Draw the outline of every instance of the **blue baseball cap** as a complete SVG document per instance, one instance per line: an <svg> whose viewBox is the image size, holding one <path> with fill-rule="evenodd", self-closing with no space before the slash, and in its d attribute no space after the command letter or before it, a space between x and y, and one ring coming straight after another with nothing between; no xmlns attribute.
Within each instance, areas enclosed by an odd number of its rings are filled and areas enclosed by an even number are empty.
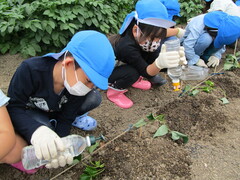
<svg viewBox="0 0 240 180"><path fill-rule="evenodd" d="M240 0L238 0L234 3L238 6L240 6Z"/></svg>
<svg viewBox="0 0 240 180"><path fill-rule="evenodd" d="M94 85L103 90L106 90L108 87L108 79L112 72L114 67L115 61L115 57L113 49L109 41L105 35L96 31L90 30L82 31L75 34L65 48L59 53L50 53L43 56L49 56L57 59L67 51L71 53L75 60L83 70L88 77Z"/></svg>
<svg viewBox="0 0 240 180"><path fill-rule="evenodd" d="M211 0L204 0L207 2L213 1Z"/></svg>
<svg viewBox="0 0 240 180"><path fill-rule="evenodd" d="M179 0L160 0L161 3L166 7L168 14L169 21L170 20L174 19L173 18L173 16L179 16L180 18L180 5L178 1Z"/></svg>
<svg viewBox="0 0 240 180"><path fill-rule="evenodd" d="M221 11L214 11L207 13L204 17L204 24L209 27L218 29L218 32L216 37L214 41L214 47L216 48L220 48L224 46L224 45L228 45L234 43L239 37L240 39L240 17L228 15L228 14Z"/></svg>
<svg viewBox="0 0 240 180"><path fill-rule="evenodd" d="M135 7L135 11L134 11L127 15L120 29L119 34L122 34L127 28L131 22L134 17L138 22L142 23L163 28L168 28L174 26L176 23L171 20L169 20L168 15L168 13L166 7L158 0L140 0L136 3Z"/></svg>

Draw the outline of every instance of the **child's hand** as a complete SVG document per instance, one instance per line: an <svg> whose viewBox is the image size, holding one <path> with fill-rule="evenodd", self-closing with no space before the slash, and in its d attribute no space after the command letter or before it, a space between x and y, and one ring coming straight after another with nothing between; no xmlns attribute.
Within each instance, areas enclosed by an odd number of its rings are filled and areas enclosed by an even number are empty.
<svg viewBox="0 0 240 180"><path fill-rule="evenodd" d="M207 64L208 67L212 67L210 66L214 67L219 65L220 61L217 57L213 56L210 56L210 57Z"/></svg>
<svg viewBox="0 0 240 180"><path fill-rule="evenodd" d="M58 168L60 165L60 167L64 167L66 164L70 164L69 165L73 163L73 157L70 153L65 151L64 153L61 153L61 155L54 159L52 159L51 158L50 163L46 164L46 168L50 169L51 168Z"/></svg>
<svg viewBox="0 0 240 180"><path fill-rule="evenodd" d="M179 38L182 38L184 36L185 30L181 28L177 28L178 30L178 32L176 36Z"/></svg>
<svg viewBox="0 0 240 180"><path fill-rule="evenodd" d="M201 59L200 58L196 64L198 66L203 67L207 67L205 68L209 67L205 64L204 60Z"/></svg>
<svg viewBox="0 0 240 180"><path fill-rule="evenodd" d="M49 160L56 158L58 154L58 151L64 151L65 149L65 147L61 139L56 133L46 126L41 126L37 129L36 129L31 138L31 142L34 147L36 156L38 159L42 159Z"/></svg>
<svg viewBox="0 0 240 180"><path fill-rule="evenodd" d="M159 55L155 61L156 66L160 69L166 68L170 68L177 67L179 65L180 57L180 53L177 51L172 51L166 52L166 46L164 43L161 48L161 51Z"/></svg>

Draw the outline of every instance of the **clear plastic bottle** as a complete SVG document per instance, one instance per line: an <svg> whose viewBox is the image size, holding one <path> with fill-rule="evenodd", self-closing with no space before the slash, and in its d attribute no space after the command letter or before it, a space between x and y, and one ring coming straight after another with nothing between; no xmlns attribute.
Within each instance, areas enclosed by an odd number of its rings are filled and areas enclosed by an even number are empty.
<svg viewBox="0 0 240 180"><path fill-rule="evenodd" d="M104 137L101 135L100 137L96 138L93 136L89 136L83 137L79 135L74 135L71 135L61 138L66 148L67 149L63 152L59 152L59 155L70 152L70 154L74 157L80 155L85 149L85 148L95 144L97 140L104 140ZM28 170L37 168L46 164L50 161L46 160L40 160L36 157L34 148L32 145L24 148L23 147L22 156L22 161L24 168Z"/></svg>
<svg viewBox="0 0 240 180"><path fill-rule="evenodd" d="M183 71L181 75L180 79L185 80L203 80L208 77L209 73L209 69L207 68L191 65L192 66L188 65L190 66L184 66L182 69Z"/></svg>
<svg viewBox="0 0 240 180"><path fill-rule="evenodd" d="M180 64L179 66L172 68L168 68L167 71L168 76L172 79L172 83L174 91L179 91L180 89L180 77L182 73L182 67ZM166 51L178 51L180 47L180 41L177 37L176 39L166 41L164 44L166 45Z"/></svg>

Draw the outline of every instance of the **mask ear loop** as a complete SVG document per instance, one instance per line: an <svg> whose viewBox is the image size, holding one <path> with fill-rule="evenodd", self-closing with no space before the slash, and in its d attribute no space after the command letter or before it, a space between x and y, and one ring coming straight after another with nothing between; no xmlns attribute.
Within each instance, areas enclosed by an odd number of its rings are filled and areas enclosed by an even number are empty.
<svg viewBox="0 0 240 180"><path fill-rule="evenodd" d="M66 55L68 51L67 49L66 52L64 54L64 60L63 58L64 63L64 67L62 67L62 79L65 80L66 78L66 74L65 63Z"/></svg>

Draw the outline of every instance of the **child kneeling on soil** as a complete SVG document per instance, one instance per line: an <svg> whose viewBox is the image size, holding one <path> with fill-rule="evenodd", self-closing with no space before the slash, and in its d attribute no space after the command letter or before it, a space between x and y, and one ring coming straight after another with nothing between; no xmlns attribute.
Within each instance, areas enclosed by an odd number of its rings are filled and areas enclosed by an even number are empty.
<svg viewBox="0 0 240 180"><path fill-rule="evenodd" d="M0 89L0 140L1 144L0 153L0 163L5 163L10 164L14 167L29 174L34 174L37 170L38 169L29 170L25 170L23 167L21 160L21 154L22 150L27 144L19 135L15 134L13 126L11 121L6 106L9 100L9 98L3 94L3 93Z"/></svg>
<svg viewBox="0 0 240 180"><path fill-rule="evenodd" d="M169 20L166 8L159 0L141 0L137 2L135 9L137 10L127 15L119 32L120 35L110 37L117 61L118 61L109 79L109 88L107 91L107 98L121 108L130 108L133 104L133 102L123 94L128 91L125 89L131 87L147 90L151 88L151 83L160 86L168 82L158 74L161 69L175 67L179 65L180 58L185 61L184 49L182 48L178 51L166 52L166 47L163 45L159 54L161 41L166 37L167 30L166 29L175 25L173 21ZM143 80L143 77L147 78L148 80Z"/></svg>
<svg viewBox="0 0 240 180"><path fill-rule="evenodd" d="M8 109L11 118L15 129L28 143L34 146L36 155L38 159L45 159L51 161L45 166L48 168L55 168L64 166L72 163L73 159L70 153L63 154L65 156L57 157L58 151L65 151L65 146L60 137L64 137L70 134L71 125L78 115L82 115L98 106L101 102L101 93L95 89L94 85L99 88L105 90L108 88L108 79L114 67L114 53L111 45L106 36L98 32L89 30L90 31L82 31L75 34L65 48L59 53L50 53L44 56L31 58L23 61L16 71L10 83L8 94L11 98L9 102ZM91 124L84 120L86 129L96 127L96 124Z"/></svg>
<svg viewBox="0 0 240 180"><path fill-rule="evenodd" d="M200 15L195 17L190 21L185 29L186 31L181 41L182 45L184 46L186 57L188 61L188 65L195 65L205 67L214 67L219 65L222 55L225 51L225 45L231 44L237 40L240 36L240 17L228 15L228 14L221 11L214 11L206 14Z"/></svg>

